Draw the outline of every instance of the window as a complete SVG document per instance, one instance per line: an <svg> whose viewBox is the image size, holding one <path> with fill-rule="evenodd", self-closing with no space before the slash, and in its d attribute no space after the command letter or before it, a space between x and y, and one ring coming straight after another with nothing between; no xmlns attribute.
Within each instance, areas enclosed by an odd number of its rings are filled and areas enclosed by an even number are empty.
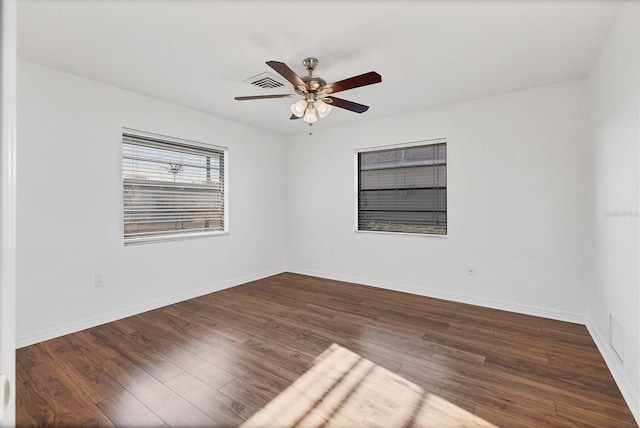
<svg viewBox="0 0 640 428"><path fill-rule="evenodd" d="M143 132L124 129L122 159L124 238L125 244L129 243L171 239L225 233L228 229L226 194L226 167L227 149Z"/></svg>
<svg viewBox="0 0 640 428"><path fill-rule="evenodd" d="M365 150L357 153L357 231L367 231L447 235L447 174L446 141L438 140L415 145L394 148Z"/></svg>

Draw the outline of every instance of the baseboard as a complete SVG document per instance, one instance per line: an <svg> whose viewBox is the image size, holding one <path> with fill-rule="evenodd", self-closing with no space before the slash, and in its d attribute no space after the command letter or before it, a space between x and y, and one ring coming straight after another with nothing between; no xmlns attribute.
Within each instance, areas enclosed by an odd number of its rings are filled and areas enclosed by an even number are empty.
<svg viewBox="0 0 640 428"><path fill-rule="evenodd" d="M605 361L621 393L633 415L637 423L640 425L640 402L638 398L638 394L635 392L618 359L614 354L605 337L597 328L591 320L588 320L586 325L588 330Z"/></svg>
<svg viewBox="0 0 640 428"><path fill-rule="evenodd" d="M288 267L288 272L359 284L429 297L469 304L518 313L580 324L585 324L587 318L582 314L552 310L545 308L538 307L491 299L484 298L439 290L420 288L404 284L385 282L359 277L330 273L302 268Z"/></svg>
<svg viewBox="0 0 640 428"><path fill-rule="evenodd" d="M82 330L155 309L207 294L225 289L281 273L287 270L283 268L277 268L271 270L265 271L218 283L208 286L144 303L140 305L133 305L123 309L99 315L70 323L38 331L33 333L21 336L16 339L16 347L20 348Z"/></svg>

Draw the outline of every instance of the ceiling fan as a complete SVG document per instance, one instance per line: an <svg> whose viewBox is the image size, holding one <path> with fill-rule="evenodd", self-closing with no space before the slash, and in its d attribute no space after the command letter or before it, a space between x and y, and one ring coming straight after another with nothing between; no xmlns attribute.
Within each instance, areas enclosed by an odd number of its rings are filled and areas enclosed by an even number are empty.
<svg viewBox="0 0 640 428"><path fill-rule="evenodd" d="M344 109L358 113L362 113L368 110L368 106L339 98L330 95L341 91L382 82L381 75L373 71L336 82L327 84L325 80L312 74L319 61L315 58L308 57L303 60L303 64L308 72L308 76L300 77L284 63L276 61L267 61L266 64L291 83L296 94L284 94L235 97L235 100L247 100L281 98L294 98L302 95L302 99L291 105L292 116L289 118L293 120L302 118L305 122L312 123L317 122L317 117L324 118L330 113L332 106Z"/></svg>

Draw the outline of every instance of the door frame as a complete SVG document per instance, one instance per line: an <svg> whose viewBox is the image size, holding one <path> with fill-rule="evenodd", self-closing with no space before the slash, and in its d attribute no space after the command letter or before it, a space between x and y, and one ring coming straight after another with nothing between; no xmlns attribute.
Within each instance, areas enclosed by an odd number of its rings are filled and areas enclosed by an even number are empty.
<svg viewBox="0 0 640 428"><path fill-rule="evenodd" d="M6 381L0 385L0 394L6 401L0 403L0 413L4 414L0 422L0 427L15 427L15 370L16 366L15 355L15 302L16 288L15 284L16 256L15 223L16 215L16 78L17 56L17 0L0 0L0 373L6 376Z"/></svg>

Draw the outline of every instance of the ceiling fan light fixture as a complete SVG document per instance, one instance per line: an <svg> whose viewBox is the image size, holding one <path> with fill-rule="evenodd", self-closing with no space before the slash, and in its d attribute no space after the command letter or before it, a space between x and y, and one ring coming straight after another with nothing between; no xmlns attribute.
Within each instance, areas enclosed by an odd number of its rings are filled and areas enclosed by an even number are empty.
<svg viewBox="0 0 640 428"><path fill-rule="evenodd" d="M315 108L317 111L319 117L322 118L328 116L331 111L332 107L328 104L321 100L319 100L315 102Z"/></svg>
<svg viewBox="0 0 640 428"><path fill-rule="evenodd" d="M309 123L313 123L317 121L317 118L315 110L312 105L311 107L306 109L303 119L305 122Z"/></svg>
<svg viewBox="0 0 640 428"><path fill-rule="evenodd" d="M275 94L234 97L239 101L264 99L295 98L299 96L303 98L289 106L292 113L290 120L301 119L305 122L311 124L317 121L318 117L323 118L329 115L333 106L338 108L362 114L368 110L369 106L327 95L347 90L382 82L382 77L374 71L355 76L335 82L327 84L325 80L313 74L318 62L316 58L304 58L303 63L308 72L308 76L301 77L283 62L275 61L269 61L265 63L286 80L293 85L294 94Z"/></svg>
<svg viewBox="0 0 640 428"><path fill-rule="evenodd" d="M291 105L290 109L291 109L292 114L296 116L297 117L301 117L305 114L305 110L307 107L307 102L303 99Z"/></svg>

